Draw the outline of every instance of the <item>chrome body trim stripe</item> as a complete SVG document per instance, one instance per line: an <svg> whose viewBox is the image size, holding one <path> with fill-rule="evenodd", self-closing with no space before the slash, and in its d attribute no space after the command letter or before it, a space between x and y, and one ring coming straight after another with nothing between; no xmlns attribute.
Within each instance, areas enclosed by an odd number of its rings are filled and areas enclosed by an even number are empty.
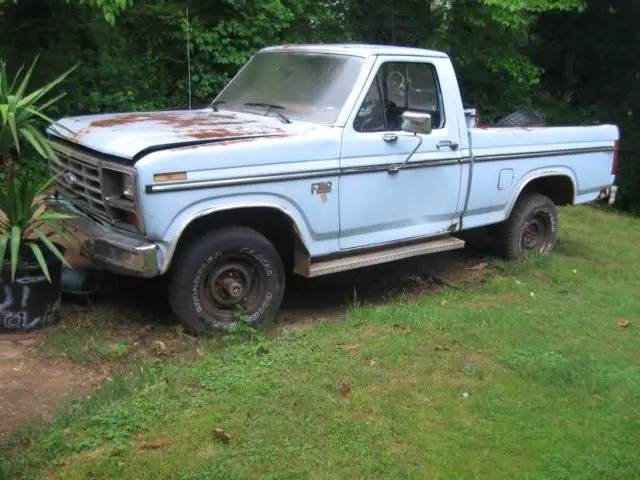
<svg viewBox="0 0 640 480"><path fill-rule="evenodd" d="M462 163L462 159L457 157L455 158L451 158L436 160L432 160L418 161L405 164L400 171L410 169L426 168L458 164ZM364 166L343 168L340 172L343 175L380 172L389 170L398 164L377 164L375 165L370 165ZM469 158L464 160L469 161Z"/></svg>
<svg viewBox="0 0 640 480"><path fill-rule="evenodd" d="M290 172L247 177L234 177L225 179L203 180L149 185L145 185L145 192L149 194L207 188L211 188L296 180L338 175L347 175L388 171L395 164L376 164L370 165L337 169L315 170L304 172ZM428 160L413 162L406 165L402 169L429 168L448 165L525 159L556 156L574 155L588 153L613 152L615 147L593 147L577 149L545 151L515 154L483 155L471 157L458 157L436 160Z"/></svg>
<svg viewBox="0 0 640 480"><path fill-rule="evenodd" d="M340 175L340 169L326 169L324 170L315 170L303 172L264 175L249 177L234 177L225 179L203 180L151 185L146 185L145 192L149 194L154 193L159 193L167 191L177 191L208 188L254 184L313 178L324 176Z"/></svg>
<svg viewBox="0 0 640 480"><path fill-rule="evenodd" d="M545 157L574 155L586 153L614 152L614 147L591 147L589 148L584 148L561 150L557 150L511 154L485 155L478 155L474 156L474 162L478 163L483 162L501 161L525 159Z"/></svg>
<svg viewBox="0 0 640 480"><path fill-rule="evenodd" d="M145 192L149 194L158 193L169 191L177 191L208 188L275 182L313 178L325 176L344 175L364 173L371 173L387 171L396 164L378 164L359 167L354 167L338 169L313 170L305 172L289 172L278 174L272 174L248 177L235 177L224 179L191 181L161 184L145 185ZM451 158L439 160L424 161L407 164L403 169L428 168L470 162L470 158Z"/></svg>

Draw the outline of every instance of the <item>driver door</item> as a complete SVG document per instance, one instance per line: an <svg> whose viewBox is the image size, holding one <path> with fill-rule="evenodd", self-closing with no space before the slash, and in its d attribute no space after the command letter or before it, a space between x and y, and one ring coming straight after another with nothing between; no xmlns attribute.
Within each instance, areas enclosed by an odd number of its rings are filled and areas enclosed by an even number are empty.
<svg viewBox="0 0 640 480"><path fill-rule="evenodd" d="M339 181L340 248L344 250L445 234L458 219L458 205L462 165L459 150L460 139L455 105L445 103L439 85L436 65L428 61L437 59L400 57L396 59L383 58L379 60L369 87L344 129L341 158L342 174ZM433 130L428 134L414 134L400 131L401 114L407 110L431 113ZM409 161L398 172L390 169L403 163L419 143L418 135L423 141Z"/></svg>

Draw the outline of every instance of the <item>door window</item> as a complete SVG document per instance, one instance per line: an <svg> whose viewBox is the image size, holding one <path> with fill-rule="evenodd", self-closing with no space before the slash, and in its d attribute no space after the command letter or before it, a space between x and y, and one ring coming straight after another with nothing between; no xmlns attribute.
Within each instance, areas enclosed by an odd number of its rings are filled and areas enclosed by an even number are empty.
<svg viewBox="0 0 640 480"><path fill-rule="evenodd" d="M443 128L445 122L440 91L435 68L431 64L421 63L397 62L387 62L382 64L363 102L354 122L354 129L359 132L392 131L400 131L402 113L407 110L423 112L431 114L434 129Z"/></svg>

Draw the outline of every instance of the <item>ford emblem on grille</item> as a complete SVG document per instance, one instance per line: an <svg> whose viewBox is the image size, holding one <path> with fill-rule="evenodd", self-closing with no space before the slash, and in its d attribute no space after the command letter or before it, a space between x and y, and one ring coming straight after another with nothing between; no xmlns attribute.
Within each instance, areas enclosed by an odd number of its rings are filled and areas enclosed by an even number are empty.
<svg viewBox="0 0 640 480"><path fill-rule="evenodd" d="M68 172L63 175L62 174L61 180L67 184L71 186L75 184L77 181L77 177L72 173Z"/></svg>

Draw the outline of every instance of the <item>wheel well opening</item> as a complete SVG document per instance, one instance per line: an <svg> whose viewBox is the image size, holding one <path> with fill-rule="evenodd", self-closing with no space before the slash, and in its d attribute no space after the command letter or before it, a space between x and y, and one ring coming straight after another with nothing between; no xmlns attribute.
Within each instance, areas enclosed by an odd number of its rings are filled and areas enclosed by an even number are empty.
<svg viewBox="0 0 640 480"><path fill-rule="evenodd" d="M216 212L197 218L189 224L180 237L172 262L178 257L182 250L186 247L195 239L215 229L233 226L240 226L254 229L266 237L276 248L283 262L286 271L291 271L293 267L294 249L296 237L296 231L292 220L285 214L277 209L266 207L250 207Z"/></svg>
<svg viewBox="0 0 640 480"><path fill-rule="evenodd" d="M546 196L559 206L573 204L574 200L574 188L572 180L568 176L559 175L555 176L542 177L534 180L527 184L522 193L538 193Z"/></svg>

